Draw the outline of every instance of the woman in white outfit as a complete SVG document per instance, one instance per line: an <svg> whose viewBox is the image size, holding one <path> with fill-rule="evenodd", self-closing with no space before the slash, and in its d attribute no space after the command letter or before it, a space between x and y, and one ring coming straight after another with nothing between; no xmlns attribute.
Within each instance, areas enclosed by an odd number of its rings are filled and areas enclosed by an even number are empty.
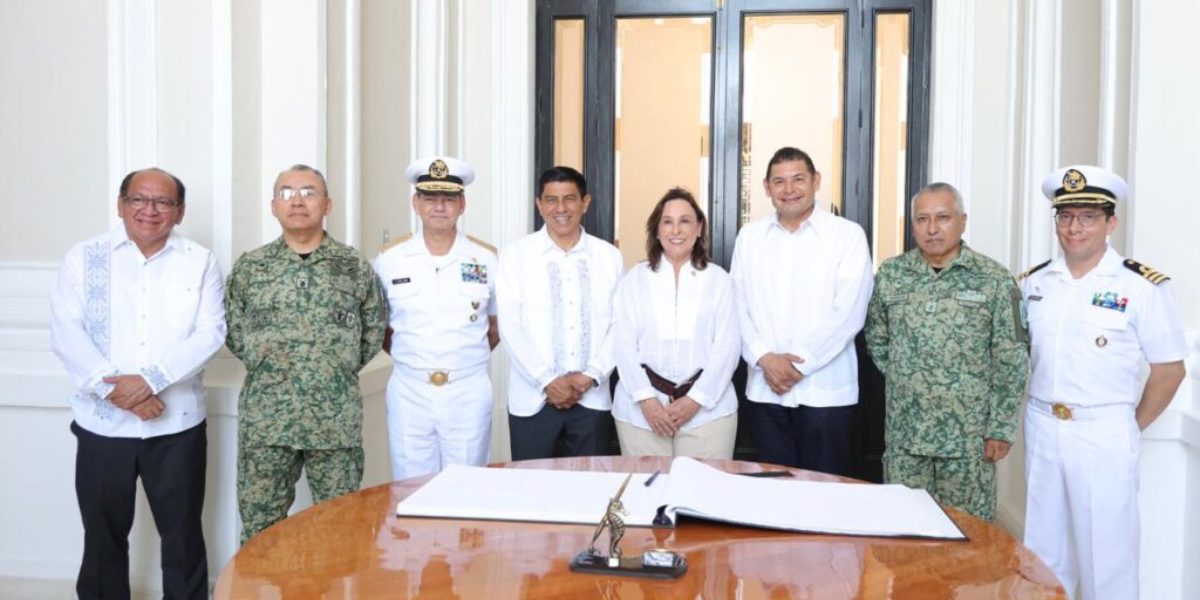
<svg viewBox="0 0 1200 600"><path fill-rule="evenodd" d="M709 263L707 220L691 193L681 188L673 188L658 202L647 222L647 261L640 262L622 278L615 296L614 350L620 379L612 409L623 455L690 456L700 458L731 459L737 427L737 397L730 378L738 362L740 341L730 276L719 266Z"/></svg>

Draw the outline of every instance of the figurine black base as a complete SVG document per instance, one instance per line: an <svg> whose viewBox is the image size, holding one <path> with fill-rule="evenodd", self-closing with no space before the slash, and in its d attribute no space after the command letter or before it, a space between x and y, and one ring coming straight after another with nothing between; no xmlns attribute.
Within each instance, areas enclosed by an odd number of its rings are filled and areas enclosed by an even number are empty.
<svg viewBox="0 0 1200 600"><path fill-rule="evenodd" d="M619 566L613 567L609 566L609 557L584 550L575 556L570 565L570 569L576 572L607 575L628 576L662 579L673 579L681 577L687 570L687 561L683 556L677 555L672 565L668 566L645 565L641 556L628 557L619 559Z"/></svg>

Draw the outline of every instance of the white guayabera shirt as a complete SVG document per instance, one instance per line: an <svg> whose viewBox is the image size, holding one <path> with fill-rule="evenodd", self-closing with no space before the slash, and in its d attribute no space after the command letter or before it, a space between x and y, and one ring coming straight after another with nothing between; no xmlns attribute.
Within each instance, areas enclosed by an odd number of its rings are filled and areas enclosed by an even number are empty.
<svg viewBox="0 0 1200 600"><path fill-rule="evenodd" d="M77 387L70 400L76 423L90 432L109 437L147 438L177 433L202 423L206 414L203 368L224 344L226 332L223 277L210 250L172 232L163 249L146 259L120 224L107 233L75 245L64 258L51 297L51 344ZM105 376L140 373L165 406L161 416L145 422L129 411L119 409L105 398L114 387L102 381Z"/></svg>
<svg viewBox="0 0 1200 600"><path fill-rule="evenodd" d="M610 410L611 398L606 381L614 367L612 335L612 298L623 270L622 256L613 245L583 232L577 244L566 253L557 246L544 228L512 243L502 251L496 292L501 339L510 354L509 413L521 417L531 416L541 410L546 398L544 388L556 378L571 372L582 372L601 384L584 394L579 404L593 410Z"/></svg>
<svg viewBox="0 0 1200 600"><path fill-rule="evenodd" d="M743 342L743 355L749 366L747 397L754 401L785 406L829 407L855 405L858 397L858 375L854 339L863 326L873 287L872 266L864 232L858 224L821 210L816 210L794 233L781 226L776 213L747 225L738 234L731 269ZM767 352L795 354L805 362L795 365L805 378L782 396L772 392L757 361Z"/></svg>

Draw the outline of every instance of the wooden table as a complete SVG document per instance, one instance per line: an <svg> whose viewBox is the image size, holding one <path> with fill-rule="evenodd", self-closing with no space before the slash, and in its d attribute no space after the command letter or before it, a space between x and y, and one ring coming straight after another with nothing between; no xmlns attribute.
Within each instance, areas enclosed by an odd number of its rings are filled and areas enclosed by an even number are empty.
<svg viewBox="0 0 1200 600"><path fill-rule="evenodd" d="M243 547L221 573L214 599L248 599L549 598L694 599L764 598L930 600L946 598L1015 599L1066 598L1053 575L1041 561L1002 530L955 510L949 512L971 541L939 542L795 534L689 521L674 530L629 528L621 544L626 556L657 546L686 554L690 571L679 580L655 580L570 573L567 561L588 544L594 527L524 523L396 518L395 505L430 479L431 475L363 490L308 509L266 530ZM493 466L649 473L669 469L669 459L646 457L593 457L518 462ZM756 472L764 469L760 464L732 461L704 461L730 472ZM794 469L797 478L818 481L838 481L837 477Z"/></svg>

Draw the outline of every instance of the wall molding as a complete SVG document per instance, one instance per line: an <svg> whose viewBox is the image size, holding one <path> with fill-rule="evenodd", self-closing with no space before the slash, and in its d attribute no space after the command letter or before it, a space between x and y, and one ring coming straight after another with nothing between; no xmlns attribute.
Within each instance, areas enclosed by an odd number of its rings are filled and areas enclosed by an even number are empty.
<svg viewBox="0 0 1200 600"><path fill-rule="evenodd" d="M230 273L233 262L233 153L233 45L232 0L210 0L212 29L211 34L212 54L211 58L212 78L212 148L211 201L213 214L211 237L214 254L223 273Z"/></svg>
<svg viewBox="0 0 1200 600"><path fill-rule="evenodd" d="M158 131L157 106L158 102L156 0L108 0L108 154L109 190L117 190L121 181L128 172L134 169L158 165ZM118 218L115 202L110 205L110 220L115 223Z"/></svg>
<svg viewBox="0 0 1200 600"><path fill-rule="evenodd" d="M361 135L362 95L362 23L361 0L345 0L344 17L345 30L343 34L345 39L344 58L345 83L344 96L345 126L343 145L344 181L343 201L345 208L345 230L340 234L345 243L356 248L361 245L362 219Z"/></svg>
<svg viewBox="0 0 1200 600"><path fill-rule="evenodd" d="M1061 0L1025 2L1021 30L1023 30L1022 93L1018 100L1022 117L1020 124L1021 139L1018 148L1015 199L1018 209L1017 231L1020 241L1017 246L1017 265L1033 265L1057 255L1058 251L1053 236L1053 227L1048 208L1040 189L1043 178L1058 166L1061 113L1061 27L1062 9Z"/></svg>
<svg viewBox="0 0 1200 600"><path fill-rule="evenodd" d="M973 195L972 181L974 78L975 53L973 41L975 28L975 2L935 2L934 7L933 45L934 63L939 67L933 70L930 154L928 181L951 181L963 196L969 213ZM968 221L968 239L974 222Z"/></svg>

